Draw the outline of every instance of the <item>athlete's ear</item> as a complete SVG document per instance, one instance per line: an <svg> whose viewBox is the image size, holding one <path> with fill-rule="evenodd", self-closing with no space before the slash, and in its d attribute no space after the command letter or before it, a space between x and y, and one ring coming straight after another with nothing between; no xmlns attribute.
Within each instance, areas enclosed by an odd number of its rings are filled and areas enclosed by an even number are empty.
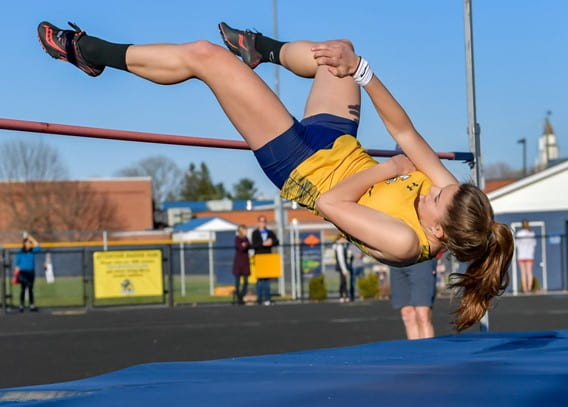
<svg viewBox="0 0 568 407"><path fill-rule="evenodd" d="M445 235L445 233L441 224L437 224L431 228L431 231L438 240L441 240Z"/></svg>

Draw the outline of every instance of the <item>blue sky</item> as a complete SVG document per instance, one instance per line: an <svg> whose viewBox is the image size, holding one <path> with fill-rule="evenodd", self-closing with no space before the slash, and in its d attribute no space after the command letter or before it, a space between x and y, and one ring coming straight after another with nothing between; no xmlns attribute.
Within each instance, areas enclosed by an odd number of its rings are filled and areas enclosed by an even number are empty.
<svg viewBox="0 0 568 407"><path fill-rule="evenodd" d="M180 42L203 39L220 43L217 27L218 21L226 21L233 26L253 28L272 35L272 0L215 1L203 2L180 0L100 0L96 2L48 2L32 0L3 2L2 47L0 117L204 137L235 139L239 138L207 88L197 80L170 87L158 86L128 74L110 69L98 78L91 78L69 65L50 59L41 49L35 34L37 24L45 19L59 26L73 20L90 34L112 41L127 43ZM462 0L362 0L354 4L335 0L319 1L281 0L277 2L280 40L349 38L408 112L420 132L440 151L468 151L463 8ZM561 155L566 156L568 127L567 30L568 1L560 0L531 1L527 0L473 1L474 39L478 121L481 127L483 163L506 162L514 168L522 167L522 151L516 140L526 137L529 164L534 162L546 112L552 110L551 121L558 137ZM262 193L274 195L277 191L263 175L250 152L86 139L1 131L0 142L15 138L40 139L57 149L73 178L107 177L143 158L159 154L171 157L183 170L192 162L206 161L215 182L223 182L229 189L242 177L253 178ZM392 149L394 145L368 100L364 95L359 137L364 147ZM292 114L301 118L310 83L281 70L281 98ZM264 64L256 70L269 84L273 85L273 66ZM467 178L470 173L464 164L448 164L461 180Z"/></svg>

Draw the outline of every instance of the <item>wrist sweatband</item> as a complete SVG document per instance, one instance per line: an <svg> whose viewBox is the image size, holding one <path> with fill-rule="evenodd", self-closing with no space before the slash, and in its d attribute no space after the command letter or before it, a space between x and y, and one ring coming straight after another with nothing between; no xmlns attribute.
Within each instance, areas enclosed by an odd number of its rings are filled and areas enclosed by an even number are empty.
<svg viewBox="0 0 568 407"><path fill-rule="evenodd" d="M362 57L360 57L359 63L355 72L353 75L354 81L360 86L364 87L368 85L371 80L373 76L373 72L368 62Z"/></svg>

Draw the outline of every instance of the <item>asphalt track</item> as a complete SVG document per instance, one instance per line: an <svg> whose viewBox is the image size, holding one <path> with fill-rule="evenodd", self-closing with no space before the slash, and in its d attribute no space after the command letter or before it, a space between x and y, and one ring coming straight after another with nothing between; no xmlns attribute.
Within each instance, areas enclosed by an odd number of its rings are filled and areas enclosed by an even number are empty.
<svg viewBox="0 0 568 407"><path fill-rule="evenodd" d="M208 360L243 356L273 354L303 350L344 346L404 338L404 330L397 312L391 309L388 301L371 301L346 304L331 301L324 303L279 303L268 307L254 306L204 305L169 308L162 307L112 308L89 310L42 310L38 313L8 313L0 317L0 388L52 383L85 378L139 364L153 362ZM568 294L502 297L490 314L490 329L495 332L514 332L568 329ZM438 299L435 305L433 319L437 335L452 335L449 299ZM473 327L470 331L478 331L479 327Z"/></svg>

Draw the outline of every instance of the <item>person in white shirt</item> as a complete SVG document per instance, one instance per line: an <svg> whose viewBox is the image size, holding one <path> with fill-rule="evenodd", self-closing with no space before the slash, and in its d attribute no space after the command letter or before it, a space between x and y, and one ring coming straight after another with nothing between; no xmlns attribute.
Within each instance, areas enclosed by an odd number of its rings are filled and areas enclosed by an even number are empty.
<svg viewBox="0 0 568 407"><path fill-rule="evenodd" d="M533 267L535 250L537 242L535 238L535 233L530 228L529 221L525 219L522 222L522 228L516 234L516 238L517 258L521 274L521 286L523 293L528 293L532 291L534 277L533 276Z"/></svg>

